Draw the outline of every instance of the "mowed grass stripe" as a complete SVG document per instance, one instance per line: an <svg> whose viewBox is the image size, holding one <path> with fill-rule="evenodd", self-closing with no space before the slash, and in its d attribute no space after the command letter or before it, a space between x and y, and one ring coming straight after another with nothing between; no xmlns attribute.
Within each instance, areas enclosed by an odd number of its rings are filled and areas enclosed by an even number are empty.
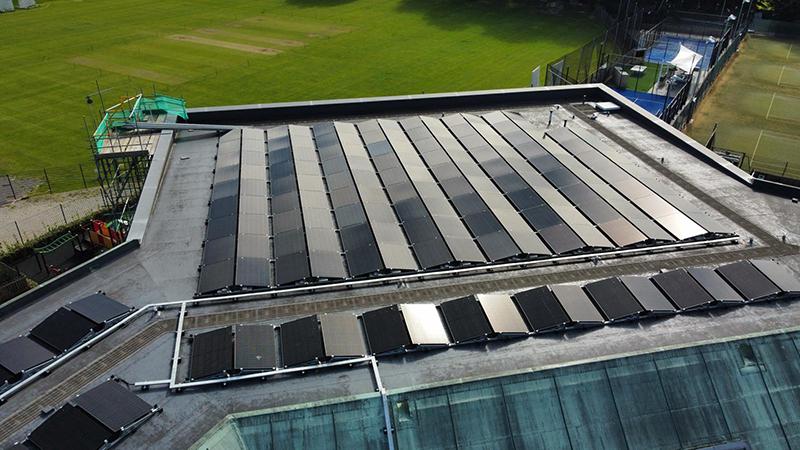
<svg viewBox="0 0 800 450"><path fill-rule="evenodd" d="M179 84L185 81L183 78L137 67L111 63L109 62L87 57L75 57L70 60L70 62L88 67L94 68L119 74L134 77L166 84Z"/></svg>

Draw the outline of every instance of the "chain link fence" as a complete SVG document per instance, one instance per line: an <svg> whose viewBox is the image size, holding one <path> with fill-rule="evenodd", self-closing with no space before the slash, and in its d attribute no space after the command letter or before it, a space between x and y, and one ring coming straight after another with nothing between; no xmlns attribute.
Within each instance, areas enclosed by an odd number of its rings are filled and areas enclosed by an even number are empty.
<svg viewBox="0 0 800 450"><path fill-rule="evenodd" d="M24 198L35 196L92 188L98 186L98 177L94 164L87 163L71 165L43 167L39 169L16 171L11 173L0 171L0 205Z"/></svg>
<svg viewBox="0 0 800 450"><path fill-rule="evenodd" d="M18 214L10 209L6 209L7 213L0 219L0 254L6 250L21 246L62 227L87 218L104 208L104 202L99 190L94 190L83 196L79 196L60 203L31 200L37 203L26 205L23 214Z"/></svg>

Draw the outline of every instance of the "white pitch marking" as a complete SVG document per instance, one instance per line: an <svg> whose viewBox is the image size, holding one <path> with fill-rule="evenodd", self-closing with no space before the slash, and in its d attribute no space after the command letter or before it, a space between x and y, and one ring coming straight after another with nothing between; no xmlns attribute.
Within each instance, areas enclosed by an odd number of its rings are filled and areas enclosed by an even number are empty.
<svg viewBox="0 0 800 450"><path fill-rule="evenodd" d="M782 70L781 70L777 84L779 87L781 84L782 79L786 66L784 66L786 65L782 66Z"/></svg>
<svg viewBox="0 0 800 450"><path fill-rule="evenodd" d="M767 112L765 118L768 119L770 113L773 106L776 95L776 94L774 91L772 98Z"/></svg>
<svg viewBox="0 0 800 450"><path fill-rule="evenodd" d="M751 156L751 167L754 160L755 160L755 156L759 147L761 138L762 138L764 130L762 128L761 130L758 138L752 155Z"/></svg>

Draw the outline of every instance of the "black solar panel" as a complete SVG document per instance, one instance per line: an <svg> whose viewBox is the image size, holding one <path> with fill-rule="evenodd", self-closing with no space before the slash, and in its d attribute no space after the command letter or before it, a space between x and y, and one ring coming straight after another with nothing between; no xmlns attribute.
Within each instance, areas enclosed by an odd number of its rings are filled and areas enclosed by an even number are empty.
<svg viewBox="0 0 800 450"><path fill-rule="evenodd" d="M309 316L281 324L280 329L280 339L281 345L282 363L284 367L288 367L306 364L313 364L324 358L324 353L321 333L317 316Z"/></svg>
<svg viewBox="0 0 800 450"><path fill-rule="evenodd" d="M438 306L444 319L445 324L454 343L459 343L485 339L493 331L480 305L474 298L470 296L444 302Z"/></svg>
<svg viewBox="0 0 800 450"><path fill-rule="evenodd" d="M17 337L0 345L0 366L13 375L18 375L23 372L39 365L51 359L55 356L51 351L32 340L26 337Z"/></svg>
<svg viewBox="0 0 800 450"><path fill-rule="evenodd" d="M671 301L681 310L689 310L710 305L714 303L714 299L683 269L679 269L668 272L660 273L650 278Z"/></svg>
<svg viewBox="0 0 800 450"><path fill-rule="evenodd" d="M98 449L103 446L104 442L112 437L112 433L82 409L66 404L30 433L28 439L41 450L81 450Z"/></svg>
<svg viewBox="0 0 800 450"><path fill-rule="evenodd" d="M226 371L233 369L233 356L232 327L227 327L207 332L198 334L194 336L191 347L189 374L191 379L198 379L221 374Z"/></svg>
<svg viewBox="0 0 800 450"><path fill-rule="evenodd" d="M0 366L0 386L1 386L5 383L10 381L14 378L15 374L5 369L4 367Z"/></svg>
<svg viewBox="0 0 800 450"><path fill-rule="evenodd" d="M717 267L717 272L742 295L749 301L761 300L771 296L779 294L782 291L762 273L747 261L741 261Z"/></svg>
<svg viewBox="0 0 800 450"><path fill-rule="evenodd" d="M611 278L586 284L583 288L589 295L606 318L610 321L622 320L636 316L644 311L642 307L619 280L615 278Z"/></svg>
<svg viewBox="0 0 800 450"><path fill-rule="evenodd" d="M362 319L365 329L367 337L368 345L372 354L380 354L393 351L400 350L411 343L402 315L397 305L391 306L366 312L362 315Z"/></svg>
<svg viewBox="0 0 800 450"><path fill-rule="evenodd" d="M244 325L236 327L235 331L234 346L234 367L237 369L249 370L258 369L274 369L276 365L275 341L273 327L270 325Z"/></svg>
<svg viewBox="0 0 800 450"><path fill-rule="evenodd" d="M688 272L716 301L724 303L741 303L745 301L733 288L712 269L702 268L688 268Z"/></svg>
<svg viewBox="0 0 800 450"><path fill-rule="evenodd" d="M235 260L226 260L213 264L201 266L198 287L198 292L202 294L221 290L232 286L234 282L234 276Z"/></svg>
<svg viewBox="0 0 800 450"><path fill-rule="evenodd" d="M585 245L577 235L565 224L563 223L539 230L540 235L547 245L552 249L554 253L559 254L568 253L585 247Z"/></svg>
<svg viewBox="0 0 800 450"><path fill-rule="evenodd" d="M516 293L512 297L516 303L526 321L529 329L535 332L541 332L563 328L570 320L558 301L552 293L545 285L537 288Z"/></svg>
<svg viewBox="0 0 800 450"><path fill-rule="evenodd" d="M619 278L620 280L642 306L646 312L657 314L676 313L675 307L653 283L648 277L625 276Z"/></svg>
<svg viewBox="0 0 800 450"><path fill-rule="evenodd" d="M124 315L130 312L130 308L102 294L92 294L68 305L69 309L76 312L95 323L100 324L107 322Z"/></svg>
<svg viewBox="0 0 800 450"><path fill-rule="evenodd" d="M31 330L30 335L56 352L61 353L71 348L92 332L92 330L95 324L77 313L62 307Z"/></svg>
<svg viewBox="0 0 800 450"><path fill-rule="evenodd" d="M79 407L114 433L132 424L146 415L150 412L151 406L136 395L115 381L107 381L78 396L73 402L75 406Z"/></svg>

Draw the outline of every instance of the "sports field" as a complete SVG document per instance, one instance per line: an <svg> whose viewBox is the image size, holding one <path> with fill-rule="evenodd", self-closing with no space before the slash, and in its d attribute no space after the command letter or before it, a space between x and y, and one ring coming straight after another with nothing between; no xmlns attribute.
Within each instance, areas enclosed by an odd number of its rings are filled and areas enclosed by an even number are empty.
<svg viewBox="0 0 800 450"><path fill-rule="evenodd" d="M51 0L34 9L0 15L0 172L16 174L39 173L41 167L68 166L76 173L78 162L90 162L82 118L90 113L84 98L100 83L107 105L126 95L154 90L185 98L190 106L198 106L516 87L529 85L531 68L546 63L584 43L602 30L588 17L542 15L533 6L509 6L507 1L409 0L247 0L205 1L199 0L81 1ZM82 187L79 175L72 184L60 184L55 190Z"/></svg>
<svg viewBox="0 0 800 450"><path fill-rule="evenodd" d="M800 179L800 39L769 38L750 35L743 43L737 55L716 82L711 92L703 100L687 133L701 143L705 143L716 121L720 123L715 146L743 153L747 156L742 167L747 171L753 170Z"/></svg>

